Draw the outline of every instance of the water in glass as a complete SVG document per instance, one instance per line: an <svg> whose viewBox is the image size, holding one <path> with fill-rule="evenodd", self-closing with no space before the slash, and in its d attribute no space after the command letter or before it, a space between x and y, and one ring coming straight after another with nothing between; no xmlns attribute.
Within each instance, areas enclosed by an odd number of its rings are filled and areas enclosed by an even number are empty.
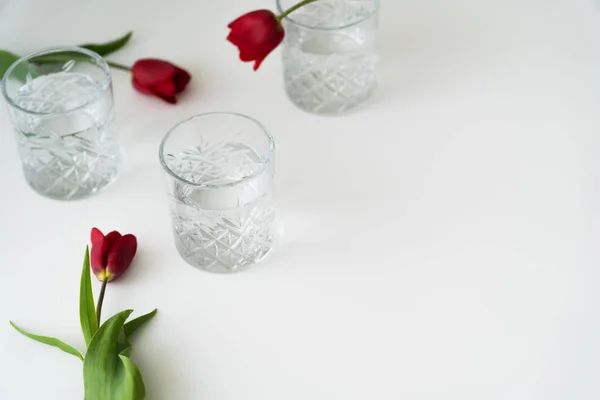
<svg viewBox="0 0 600 400"><path fill-rule="evenodd" d="M212 272L234 272L263 259L270 251L273 241L273 227L274 211L272 193L272 170L264 167L264 160L250 147L242 143L230 142L223 142L215 144L204 144L165 156L165 161L171 172L194 185L175 180L171 195L171 208L176 246L184 259L190 263Z"/></svg>
<svg viewBox="0 0 600 400"><path fill-rule="evenodd" d="M111 93L103 93L99 82L84 73L58 72L28 80L16 93L13 98L14 104L30 112L13 111L13 119L22 165L27 181L35 190L48 197L60 199L74 199L89 196L112 181L117 174L119 149L116 135L112 127L114 116Z"/></svg>
<svg viewBox="0 0 600 400"><path fill-rule="evenodd" d="M376 75L375 70L378 58L374 40L378 1L323 0L307 5L294 12L284 21L286 34L283 50L284 76L287 93L291 100L301 108L311 112L329 114L344 113L364 103L371 95L376 83Z"/></svg>

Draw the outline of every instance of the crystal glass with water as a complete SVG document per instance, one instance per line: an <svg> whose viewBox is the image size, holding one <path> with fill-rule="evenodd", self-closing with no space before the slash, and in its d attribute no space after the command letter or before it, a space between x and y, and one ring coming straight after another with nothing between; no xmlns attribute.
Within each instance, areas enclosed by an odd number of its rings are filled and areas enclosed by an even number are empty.
<svg viewBox="0 0 600 400"><path fill-rule="evenodd" d="M263 259L272 249L274 232L273 181L274 143L272 138L260 123L244 115L231 113L209 113L195 116L179 123L166 135L160 146L159 157L167 176L172 222L176 246L183 259L192 265L211 272L232 272L240 270Z"/></svg>
<svg viewBox="0 0 600 400"><path fill-rule="evenodd" d="M378 18L379 0L319 0L301 7L283 19L283 23L286 34L283 45L283 54L284 80L287 93L292 102L305 111L322 114L340 114L351 110L361 105L371 96L376 84L377 51L375 41ZM277 0L279 14L293 6L299 0Z"/></svg>
<svg viewBox="0 0 600 400"><path fill-rule="evenodd" d="M46 197L63 200L84 198L97 192L111 182L117 175L119 164L119 150L118 137L113 127L114 113L110 71L106 61L96 53L80 48L56 48L42 51L22 58L14 63L5 74L2 83L2 91L6 101L13 126L23 171L28 184L36 191Z"/></svg>

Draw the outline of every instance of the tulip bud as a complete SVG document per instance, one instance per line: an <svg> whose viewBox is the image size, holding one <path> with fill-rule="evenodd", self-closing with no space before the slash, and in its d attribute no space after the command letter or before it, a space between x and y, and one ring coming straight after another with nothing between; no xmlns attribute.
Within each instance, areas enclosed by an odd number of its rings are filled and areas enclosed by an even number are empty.
<svg viewBox="0 0 600 400"><path fill-rule="evenodd" d="M137 241L135 236L131 234L123 235L116 231L111 232L105 236L99 229L93 228L91 232L91 238L92 246L90 256L91 269L100 282L106 280L110 282L120 277L129 267L135 255L137 247Z"/></svg>
<svg viewBox="0 0 600 400"><path fill-rule="evenodd" d="M268 10L255 10L239 17L228 25L231 30L227 38L231 43L238 47L240 60L245 62L254 61L254 70L257 70L265 58L281 43L284 38L285 33L280 21L274 13Z"/></svg>
<svg viewBox="0 0 600 400"><path fill-rule="evenodd" d="M141 59L136 61L131 70L132 74L132 82L135 89L142 93L154 96L172 104L176 103L176 95L184 91L191 78L190 74L185 70L173 64L163 60L157 59Z"/></svg>

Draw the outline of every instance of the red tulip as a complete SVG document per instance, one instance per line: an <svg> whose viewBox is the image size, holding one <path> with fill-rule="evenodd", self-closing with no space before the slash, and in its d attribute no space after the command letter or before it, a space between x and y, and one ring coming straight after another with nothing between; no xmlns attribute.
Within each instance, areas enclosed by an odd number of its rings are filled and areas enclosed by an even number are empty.
<svg viewBox="0 0 600 400"><path fill-rule="evenodd" d="M135 235L129 234L122 236L119 232L115 231L111 232L105 236L99 229L93 228L91 232L91 237L92 247L90 257L91 268L98 279L103 282L106 278L108 282L112 281L120 277L129 267L135 255L137 247L137 241Z"/></svg>
<svg viewBox="0 0 600 400"><path fill-rule="evenodd" d="M177 101L175 95L183 91L191 79L190 73L166 61L155 59L140 59L131 67L133 87L141 93L143 93L158 97L169 103L175 104Z"/></svg>
<svg viewBox="0 0 600 400"><path fill-rule="evenodd" d="M263 61L283 40L285 33L280 21L274 13L268 10L256 10L243 15L232 22L228 26L231 30L226 39L238 47L240 54L240 60L245 62L254 61L254 70L257 70Z"/></svg>

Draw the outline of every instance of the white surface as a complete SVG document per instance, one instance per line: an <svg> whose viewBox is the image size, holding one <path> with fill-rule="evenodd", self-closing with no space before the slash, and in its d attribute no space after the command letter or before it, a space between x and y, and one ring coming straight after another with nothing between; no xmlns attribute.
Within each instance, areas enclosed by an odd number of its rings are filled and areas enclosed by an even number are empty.
<svg viewBox="0 0 600 400"><path fill-rule="evenodd" d="M24 182L6 110L0 111L0 277L0 400L82 399L81 365L77 359L25 339L8 326L9 318L33 331L59 337L82 348L77 306L80 265L91 226L137 234L141 248L136 263L123 279L108 288L105 316L130 307L138 314L158 306L159 314L135 341L134 358L144 374L149 400L304 400L308 399L513 400L584 400L600 398L599 228L600 4L594 0L384 0L381 22L382 85L368 108L347 117L316 117L295 109L284 95L279 54L272 55L257 73L238 61L236 49L225 40L227 22L246 11L274 5L265 0L137 0L85 1L3 0L0 4L0 47L23 53L49 46L111 39L131 29L136 33L129 47L113 59L129 63L140 57L163 57L186 67L194 77L188 91L174 107L136 93L123 72L113 73L118 117L128 160L118 181L93 199L67 203L48 200L35 194ZM267 263L235 276L211 275L190 267L177 256L171 235L163 175L156 158L159 141L169 127L192 113L232 109L262 120L276 139L278 214L283 230L280 246Z"/></svg>

